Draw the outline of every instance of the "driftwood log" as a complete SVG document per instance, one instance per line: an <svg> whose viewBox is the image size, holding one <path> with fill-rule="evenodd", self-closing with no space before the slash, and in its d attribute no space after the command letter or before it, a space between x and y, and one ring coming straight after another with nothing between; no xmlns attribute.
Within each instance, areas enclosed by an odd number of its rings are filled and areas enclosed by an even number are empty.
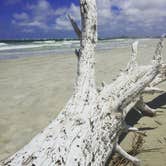
<svg viewBox="0 0 166 166"><path fill-rule="evenodd" d="M96 0L80 0L81 21L81 31L71 16L69 16L72 25L80 40L80 49L75 51L78 61L76 82L75 82L73 95L68 102L65 107L54 121L40 133L32 139L32 141L13 155L1 163L2 165L15 166L53 166L57 165L74 166L101 166L105 165L110 157L115 151L118 152L136 165L140 165L140 161L136 158L126 153L119 145L119 136L130 131L138 132L137 128L130 126L125 122L125 118L131 109L137 110L140 114L144 114L150 116L154 116L156 111L145 104L142 95L146 93L164 92L155 86L166 79L166 66L162 60L161 53L163 38L159 41L151 63L147 66L138 66L136 60L137 48L138 42L134 42L132 46L132 52L131 59L126 68L120 74L116 80L109 85L102 84L101 88L97 88L95 82L95 65L94 52L97 40L97 19Z"/></svg>

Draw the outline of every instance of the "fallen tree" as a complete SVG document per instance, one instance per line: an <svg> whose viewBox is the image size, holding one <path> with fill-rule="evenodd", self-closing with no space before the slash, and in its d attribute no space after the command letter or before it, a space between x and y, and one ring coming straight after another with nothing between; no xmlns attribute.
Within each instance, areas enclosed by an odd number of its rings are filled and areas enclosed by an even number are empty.
<svg viewBox="0 0 166 166"><path fill-rule="evenodd" d="M78 61L76 82L75 82L73 95L68 102L65 107L54 121L40 133L28 144L6 160L2 162L3 165L18 166L52 166L57 165L74 166L91 165L96 166L105 165L112 154L115 151L119 153L138 166L141 162L136 158L126 153L119 145L119 138L123 133L131 131L139 132L137 128L130 126L126 123L125 118L129 111L133 108L142 114L149 116L154 116L156 111L145 104L142 95L145 93L159 93L164 91L154 87L166 79L166 66L162 61L161 52L163 39L162 37L157 46L156 51L151 64L147 66L138 66L136 60L137 48L138 42L133 43L131 59L127 66L117 79L109 85L102 83L101 88L97 88L95 82L95 65L94 52L97 40L97 21L96 4L95 0L80 0L80 7L82 24L81 31L71 16L69 16L72 25L80 40L80 49L75 51Z"/></svg>

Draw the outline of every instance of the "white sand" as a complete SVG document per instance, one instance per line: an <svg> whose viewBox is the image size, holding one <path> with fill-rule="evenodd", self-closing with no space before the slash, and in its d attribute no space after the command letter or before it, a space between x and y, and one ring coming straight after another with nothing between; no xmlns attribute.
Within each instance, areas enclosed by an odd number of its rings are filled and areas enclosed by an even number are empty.
<svg viewBox="0 0 166 166"><path fill-rule="evenodd" d="M52 120L56 117L58 113L63 107L72 93L73 85L76 74L76 58L73 52L73 55L52 55L6 60L1 60L0 63L0 133L0 160L4 158L18 150L27 143ZM96 57L96 73L97 85L102 81L109 83L119 72L119 70L125 67L129 59L130 53L130 48L120 48L109 51L98 51ZM166 143L163 138L165 135L166 128L166 110L162 109L165 111L161 116L155 118L163 123L156 130L148 131L148 136L144 147L151 148L162 146L164 147L157 152L140 154L139 156L143 161L143 166L166 166ZM140 45L138 61L144 64L148 64L154 52L156 40L143 40ZM142 123L148 126L155 126L156 124L153 119L143 118L140 123ZM162 139L162 143L159 143L158 139ZM161 86L166 88L166 83ZM166 53L166 49L164 49L164 54Z"/></svg>

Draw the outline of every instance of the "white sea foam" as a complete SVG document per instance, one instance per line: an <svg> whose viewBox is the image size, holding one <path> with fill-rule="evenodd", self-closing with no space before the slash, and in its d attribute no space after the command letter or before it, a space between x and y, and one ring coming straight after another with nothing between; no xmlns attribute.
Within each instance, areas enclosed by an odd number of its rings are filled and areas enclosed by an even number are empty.
<svg viewBox="0 0 166 166"><path fill-rule="evenodd" d="M6 59L22 57L28 56L47 55L63 53L67 53L72 52L73 54L74 49L79 48L80 46L80 42L77 40L73 40L67 41L69 40L57 41L53 40L50 40L46 41L32 41L34 42L27 41L3 43L0 43L0 59ZM116 48L129 47L129 46L133 40L131 39L117 40L111 39L113 40L99 40L99 41L96 48L98 50L111 50L112 48Z"/></svg>
<svg viewBox="0 0 166 166"><path fill-rule="evenodd" d="M22 49L26 49L39 48L44 46L41 44L36 45L30 44L26 44L28 45L9 45L2 47L0 47L0 49L1 51L6 50L13 50Z"/></svg>
<svg viewBox="0 0 166 166"><path fill-rule="evenodd" d="M53 40L49 40L47 41L43 41L43 43L50 44L55 44L57 42Z"/></svg>
<svg viewBox="0 0 166 166"><path fill-rule="evenodd" d="M5 50L3 51L7 50L11 50L26 49L41 48L42 47L51 47L56 46L54 47L62 46L62 43L44 43L46 44L42 43L44 44L40 43L41 44L37 43L33 43L35 44L14 44L16 45L12 44L5 45L2 47L0 47L1 52L2 51Z"/></svg>
<svg viewBox="0 0 166 166"><path fill-rule="evenodd" d="M48 40L46 41L42 41L24 42L20 42L5 44L7 43L0 43L0 51L5 51L5 52L9 50L25 50L23 49L29 50L37 48L40 48L36 50L40 51L39 50L41 49L42 51L43 49L46 50L54 49L55 51L58 50L63 50L65 53L66 49L67 51L70 49L79 48L79 41L77 40L73 40L67 41L69 40L58 41L52 40ZM105 40L99 41L97 45L97 49L110 49L120 47L124 47L129 46L129 44L133 41L130 39L114 39L110 40Z"/></svg>
<svg viewBox="0 0 166 166"><path fill-rule="evenodd" d="M57 42L54 40L50 40L46 41L35 41L31 43L38 44L45 44L43 43L48 44L55 44Z"/></svg>
<svg viewBox="0 0 166 166"><path fill-rule="evenodd" d="M9 44L4 43L0 43L0 47L8 45Z"/></svg>
<svg viewBox="0 0 166 166"><path fill-rule="evenodd" d="M30 43L26 42L28 43L24 42L26 43L18 43L10 44L0 43L0 51L12 50L31 49L35 48L50 47L60 48L62 47L64 49L65 47L68 48L75 46L78 46L79 42L80 41L65 41L67 40L61 41L49 40L47 41L35 41Z"/></svg>

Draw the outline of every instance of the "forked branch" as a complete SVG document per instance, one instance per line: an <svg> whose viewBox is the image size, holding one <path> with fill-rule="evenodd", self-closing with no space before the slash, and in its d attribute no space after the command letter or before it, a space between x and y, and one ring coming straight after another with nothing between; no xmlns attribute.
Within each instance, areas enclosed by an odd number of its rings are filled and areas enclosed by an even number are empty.
<svg viewBox="0 0 166 166"><path fill-rule="evenodd" d="M81 31L77 24L74 20L70 15L69 13L68 17L75 32L79 39L81 39Z"/></svg>

